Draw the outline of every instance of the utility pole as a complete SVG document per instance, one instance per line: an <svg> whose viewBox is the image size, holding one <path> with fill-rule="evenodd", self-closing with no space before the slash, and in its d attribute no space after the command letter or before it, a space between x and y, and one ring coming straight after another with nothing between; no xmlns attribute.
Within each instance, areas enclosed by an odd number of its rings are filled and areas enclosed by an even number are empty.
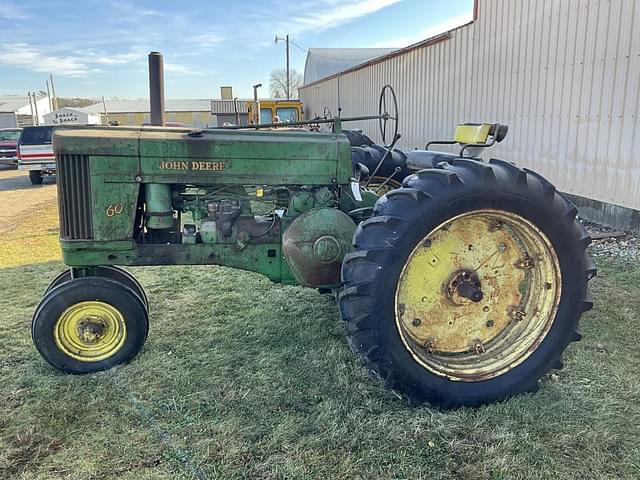
<svg viewBox="0 0 640 480"><path fill-rule="evenodd" d="M30 107L32 121L32 125L36 125L35 115L34 108L32 101L32 97L31 92L30 90L28 93L28 96Z"/></svg>
<svg viewBox="0 0 640 480"><path fill-rule="evenodd" d="M52 111L54 110L52 100L51 94L50 92L49 81L48 79L46 80L47 94L49 103L49 107L50 111Z"/></svg>
<svg viewBox="0 0 640 480"><path fill-rule="evenodd" d="M102 97L102 101L105 118L106 123L108 126L109 122L109 117L105 99L104 94Z"/></svg>
<svg viewBox="0 0 640 480"><path fill-rule="evenodd" d="M57 110L58 108L58 103L54 85L53 78L52 74L50 74L51 90L52 90L53 100L53 104L54 110Z"/></svg>
<svg viewBox="0 0 640 480"><path fill-rule="evenodd" d="M286 96L287 100L290 100L290 66L289 43L289 35L287 34L284 38L276 36L275 39L276 46L279 40L284 40L286 44Z"/></svg>
<svg viewBox="0 0 640 480"><path fill-rule="evenodd" d="M32 91L34 109L35 111L35 121L34 125L39 125L39 116L37 104L37 100L36 93Z"/></svg>
<svg viewBox="0 0 640 480"><path fill-rule="evenodd" d="M287 33L286 38L286 64L287 86L287 100L290 100L290 67L289 65L290 63L289 58L290 60L289 51L289 36Z"/></svg>

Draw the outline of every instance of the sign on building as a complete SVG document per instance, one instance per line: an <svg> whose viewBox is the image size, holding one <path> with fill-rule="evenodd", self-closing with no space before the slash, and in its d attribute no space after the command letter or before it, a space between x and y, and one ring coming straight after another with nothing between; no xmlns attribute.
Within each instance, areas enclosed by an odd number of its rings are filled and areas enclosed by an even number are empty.
<svg viewBox="0 0 640 480"><path fill-rule="evenodd" d="M101 116L98 114L92 114L80 109L68 107L64 107L44 115L45 124L52 125L65 125L69 124L88 125L97 125L101 124Z"/></svg>

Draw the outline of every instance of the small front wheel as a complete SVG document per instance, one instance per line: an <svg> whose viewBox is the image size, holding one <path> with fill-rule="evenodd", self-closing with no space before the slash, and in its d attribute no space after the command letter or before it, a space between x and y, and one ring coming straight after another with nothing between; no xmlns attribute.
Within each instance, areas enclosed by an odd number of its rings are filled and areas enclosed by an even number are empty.
<svg viewBox="0 0 640 480"><path fill-rule="evenodd" d="M127 271L119 267L108 265L94 267L94 275L98 277L105 277L116 281L132 289L140 298L143 302L148 311L148 299L142 286L136 279L136 278ZM71 270L67 269L54 278L48 286L45 292L45 295L58 286L71 280L72 279Z"/></svg>
<svg viewBox="0 0 640 480"><path fill-rule="evenodd" d="M148 319L147 310L142 300L132 289L111 279L100 277L84 277L68 281L47 293L37 307L32 323L32 338L35 346L44 359L57 369L70 373L89 373L107 369L130 360L139 352L144 344L148 330Z"/></svg>

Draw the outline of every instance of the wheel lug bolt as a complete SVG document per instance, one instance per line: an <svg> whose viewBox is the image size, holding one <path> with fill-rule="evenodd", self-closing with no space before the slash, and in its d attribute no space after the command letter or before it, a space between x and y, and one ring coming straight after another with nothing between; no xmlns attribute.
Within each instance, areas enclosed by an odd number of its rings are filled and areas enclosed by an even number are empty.
<svg viewBox="0 0 640 480"><path fill-rule="evenodd" d="M485 348L483 344L480 340L476 340L475 342L474 340L472 347L475 353L478 355L485 353Z"/></svg>
<svg viewBox="0 0 640 480"><path fill-rule="evenodd" d="M425 349L428 354L432 354L435 350L435 344L433 340L434 339L429 339L425 342L424 347Z"/></svg>

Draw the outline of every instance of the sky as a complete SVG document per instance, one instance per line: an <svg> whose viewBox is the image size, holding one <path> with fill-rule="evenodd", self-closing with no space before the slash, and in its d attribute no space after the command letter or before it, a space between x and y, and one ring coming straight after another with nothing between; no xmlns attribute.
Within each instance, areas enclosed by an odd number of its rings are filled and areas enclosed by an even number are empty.
<svg viewBox="0 0 640 480"><path fill-rule="evenodd" d="M470 21L472 16L473 0L304 0L289 1L267 0L152 1L148 0L93 0L73 1L51 0L0 0L0 94L24 94L28 91L46 90L45 80L53 73L57 95L63 97L144 98L148 96L147 54L151 51L163 52L165 65L165 90L167 98L219 98L221 85L232 85L234 96L252 97L252 84L264 84L266 97L269 75L272 70L285 67L285 44L274 44L275 36L290 35L292 42L290 50L291 68L303 74L307 48L403 47Z"/></svg>

